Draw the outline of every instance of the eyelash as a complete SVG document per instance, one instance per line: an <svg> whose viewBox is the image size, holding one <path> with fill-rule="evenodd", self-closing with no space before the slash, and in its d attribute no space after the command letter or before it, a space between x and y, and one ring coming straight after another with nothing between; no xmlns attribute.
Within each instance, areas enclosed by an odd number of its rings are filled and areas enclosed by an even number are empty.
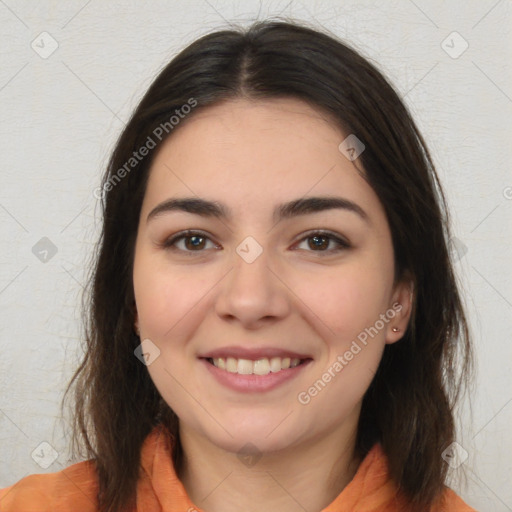
<svg viewBox="0 0 512 512"><path fill-rule="evenodd" d="M345 240L328 231L322 230L313 230L306 233L304 237L296 243L299 243L317 236L327 237L330 241L334 241L338 246L337 248L329 250L311 250L307 252L315 252L329 254L337 253L343 250L349 249L352 246ZM175 235L164 241L160 246L165 249L184 252L188 255L192 256L196 253L204 252L205 249L196 251L177 249L175 245L180 240L196 236L207 239L211 241L208 235L200 231L186 230Z"/></svg>

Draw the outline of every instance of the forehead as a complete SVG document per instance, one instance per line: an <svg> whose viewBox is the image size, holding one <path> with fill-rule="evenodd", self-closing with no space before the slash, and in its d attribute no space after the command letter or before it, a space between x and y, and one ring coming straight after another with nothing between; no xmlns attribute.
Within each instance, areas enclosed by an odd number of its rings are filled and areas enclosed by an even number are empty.
<svg viewBox="0 0 512 512"><path fill-rule="evenodd" d="M379 208L377 197L351 161L339 151L339 144L347 137L326 114L297 99L286 98L260 101L233 100L196 112L163 143L151 167L147 191L146 209L160 201L180 195L196 195L229 203L234 208L267 209L271 205L309 195L341 194L352 199L357 199L369 206Z"/></svg>

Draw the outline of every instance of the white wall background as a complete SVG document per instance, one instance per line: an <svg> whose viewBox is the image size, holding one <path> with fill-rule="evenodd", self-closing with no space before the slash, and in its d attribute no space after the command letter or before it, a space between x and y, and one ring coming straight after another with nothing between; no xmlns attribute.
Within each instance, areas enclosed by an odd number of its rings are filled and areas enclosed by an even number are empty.
<svg viewBox="0 0 512 512"><path fill-rule="evenodd" d="M511 1L492 0L465 2L425 0L396 1L214 0L121 2L92 0L56 1L4 0L0 2L0 227L0 487L4 487L31 473L57 471L68 465L67 441L62 423L57 418L64 388L77 362L80 331L80 295L90 252L99 230L98 202L93 195L112 145L135 105L160 68L185 45L206 32L227 26L227 20L243 23L280 14L323 25L374 59L401 91L433 151L450 202L461 257L456 266L464 287L475 343L478 375L471 398L472 415L467 402L459 413L461 426L458 441L470 455L461 467L453 472L453 487L471 505L483 512L512 512L512 337L512 175L511 171L512 75ZM58 251L43 262L33 253L33 246L46 236ZM36 449L51 461L51 449L40 442L50 443L59 456L48 468L41 468L30 455ZM466 474L467 486L459 477Z"/></svg>

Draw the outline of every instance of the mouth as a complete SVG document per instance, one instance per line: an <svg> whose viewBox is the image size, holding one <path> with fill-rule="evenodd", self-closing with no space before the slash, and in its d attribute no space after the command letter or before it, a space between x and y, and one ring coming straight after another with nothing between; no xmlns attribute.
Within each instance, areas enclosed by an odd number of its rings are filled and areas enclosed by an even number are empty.
<svg viewBox="0 0 512 512"><path fill-rule="evenodd" d="M313 362L313 358L281 357L276 356L263 358L260 354L257 359L236 358L228 356L222 357L203 357L199 358L207 372L222 386L238 393L258 393L269 392L298 378Z"/></svg>
<svg viewBox="0 0 512 512"><path fill-rule="evenodd" d="M225 372L242 375L252 375L263 376L295 368L305 364L313 359L307 358L302 359L298 358L282 357L265 357L254 360L248 359L229 357L207 357L203 359L211 365Z"/></svg>

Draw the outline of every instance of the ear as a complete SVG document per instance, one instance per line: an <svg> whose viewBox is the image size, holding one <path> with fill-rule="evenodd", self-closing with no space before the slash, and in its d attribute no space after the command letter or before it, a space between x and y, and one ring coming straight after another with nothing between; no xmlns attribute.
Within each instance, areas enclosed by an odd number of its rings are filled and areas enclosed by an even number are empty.
<svg viewBox="0 0 512 512"><path fill-rule="evenodd" d="M386 314L390 320L386 328L386 343L391 344L400 340L404 335L407 329L413 308L414 300L414 285L412 279L407 278L396 284L393 293L391 302L388 309L389 315ZM395 313L393 317L391 312Z"/></svg>

